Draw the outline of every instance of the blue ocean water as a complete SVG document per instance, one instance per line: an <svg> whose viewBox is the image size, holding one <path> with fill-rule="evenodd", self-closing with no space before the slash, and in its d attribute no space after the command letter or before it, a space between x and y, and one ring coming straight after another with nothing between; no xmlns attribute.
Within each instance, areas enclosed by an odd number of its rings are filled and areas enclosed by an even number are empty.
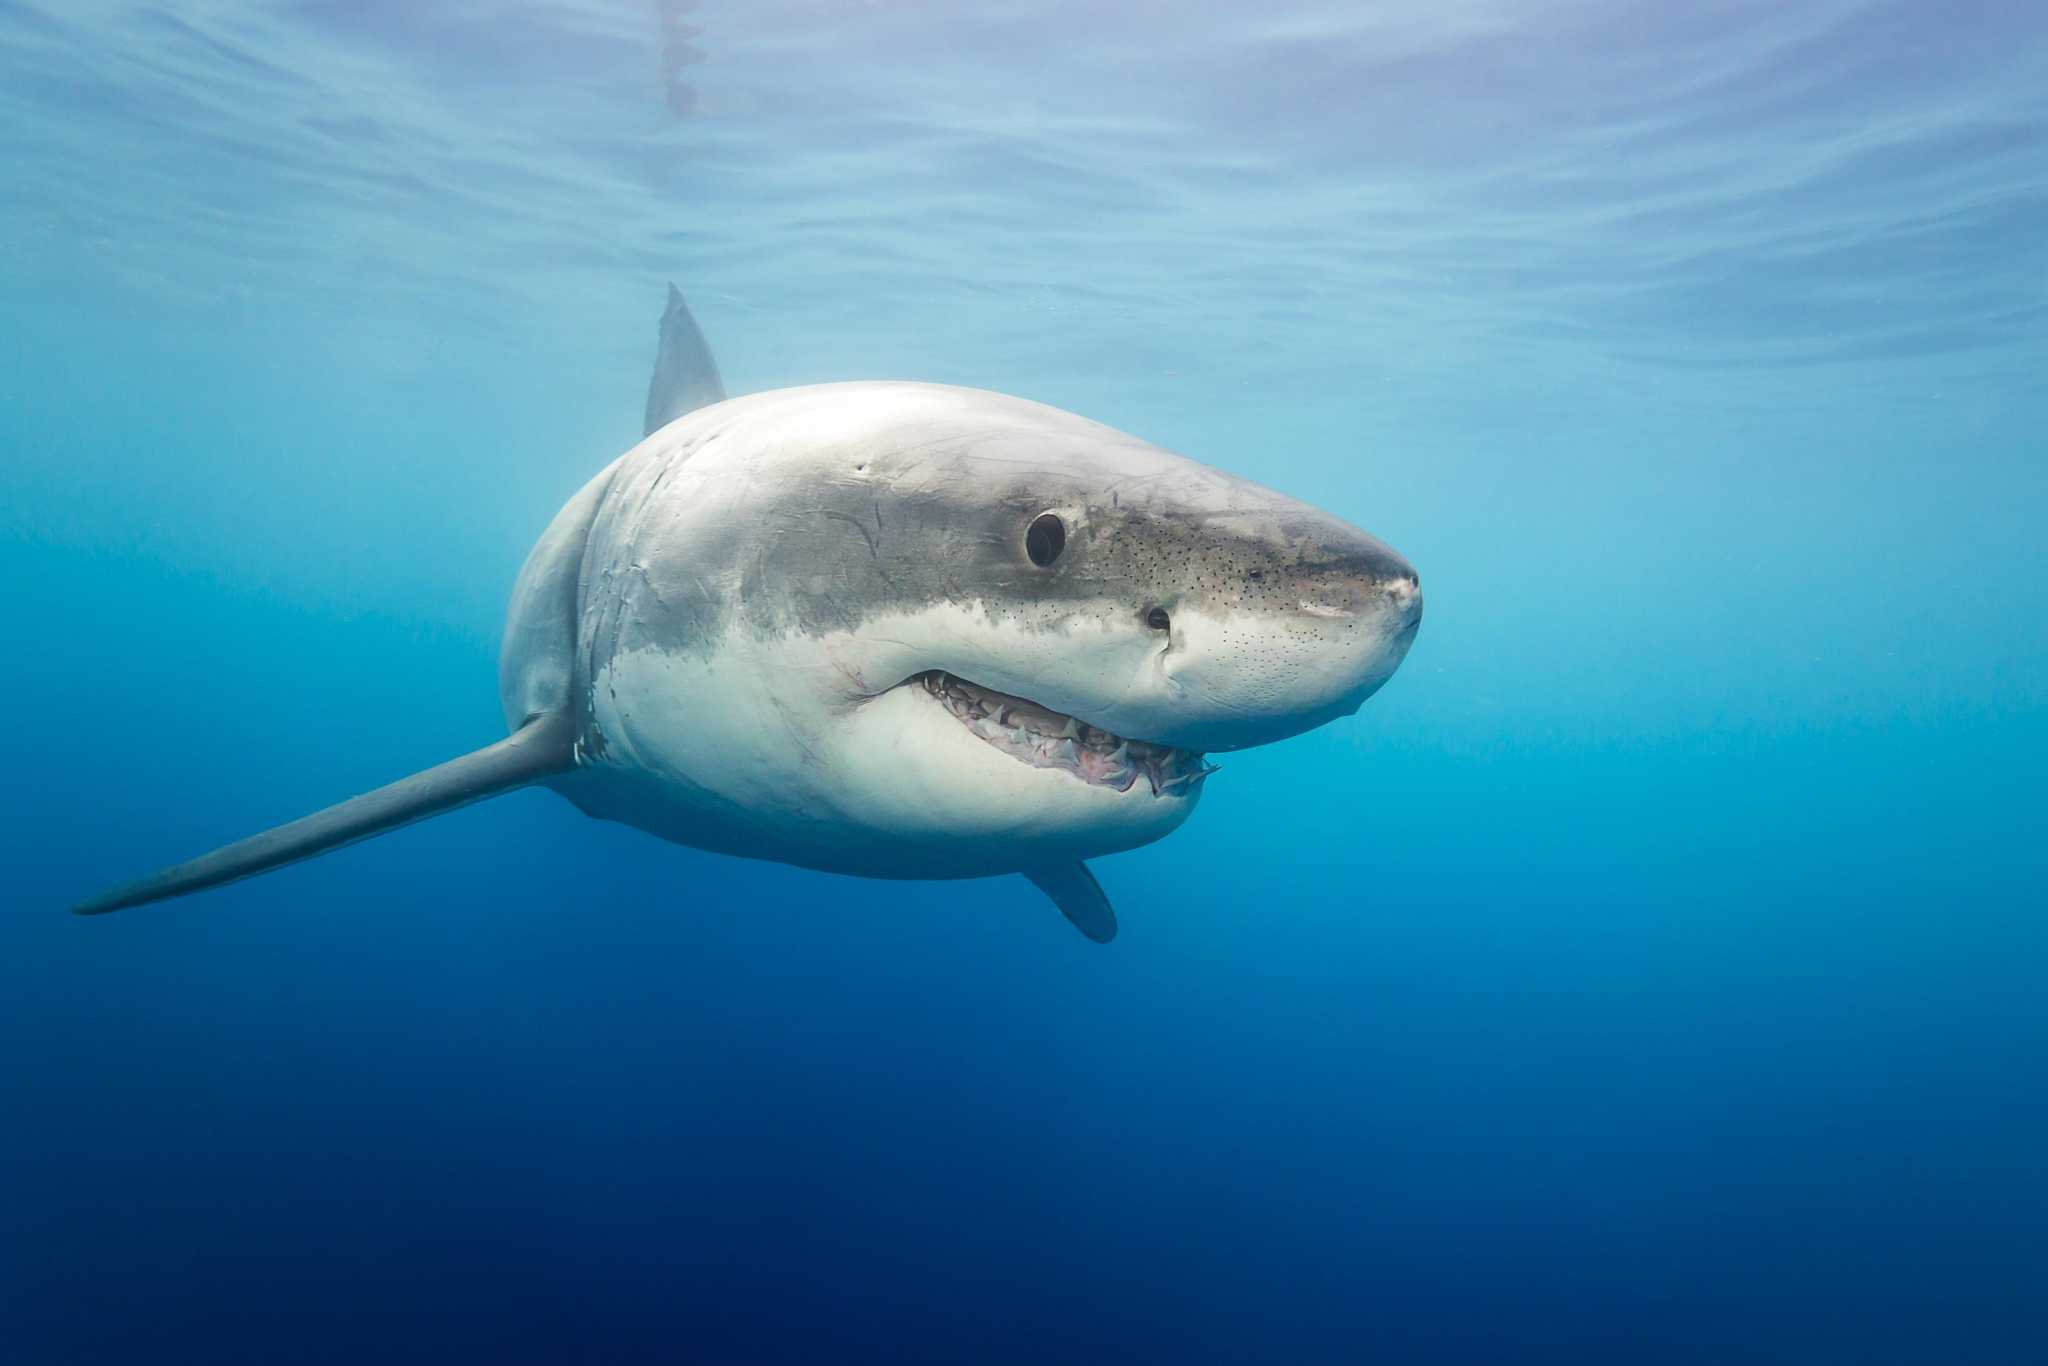
<svg viewBox="0 0 2048 1366"><path fill-rule="evenodd" d="M1177 4L284 0L0 0L0 704L9 719L0 958L0 1360L11 1362L716 1361L2038 1362L2048 1358L2048 867L2039 787L2048 748L2048 14L1991 0ZM512 575L557 506L635 437L667 279L681 281L735 391L870 376L979 384L1067 407L1320 504L1388 539L1421 569L1429 613L1409 661L1357 718L1227 761L1187 830L1097 866L1124 924L1108 949L1083 942L1022 881L874 884L672 848L524 792L197 899L88 921L63 914L77 897L494 739L496 640Z"/></svg>

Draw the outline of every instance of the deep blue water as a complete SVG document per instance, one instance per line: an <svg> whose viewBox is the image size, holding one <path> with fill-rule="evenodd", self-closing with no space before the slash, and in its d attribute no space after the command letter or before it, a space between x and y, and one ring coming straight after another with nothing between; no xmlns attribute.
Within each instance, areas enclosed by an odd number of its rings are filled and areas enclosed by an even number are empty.
<svg viewBox="0 0 2048 1366"><path fill-rule="evenodd" d="M2048 746L2048 17L2025 3L1382 4L674 4L0 0L0 704L8 722L0 934L0 1362L751 1361L2039 1362L2048 1356L2048 871L2041 787ZM1387 538L1421 569L1430 608L1411 659L1356 719L1227 761L1188 829L1097 867L1124 923L1113 947L1086 944L1023 883L862 883L672 848L525 792L197 899L85 922L63 912L76 897L489 741L503 600L526 549L564 498L633 440L664 280L683 281L733 389L869 376L973 383L1063 405L1321 504Z"/></svg>

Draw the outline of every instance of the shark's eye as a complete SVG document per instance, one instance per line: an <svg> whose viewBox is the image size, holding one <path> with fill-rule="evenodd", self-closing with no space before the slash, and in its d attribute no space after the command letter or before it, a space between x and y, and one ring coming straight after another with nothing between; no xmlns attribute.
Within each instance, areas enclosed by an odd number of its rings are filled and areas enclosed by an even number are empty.
<svg viewBox="0 0 2048 1366"><path fill-rule="evenodd" d="M1039 567L1049 567L1058 559L1066 544L1066 530L1062 521L1057 515L1048 512L1040 515L1029 524L1025 537L1025 548L1030 560Z"/></svg>
<svg viewBox="0 0 2048 1366"><path fill-rule="evenodd" d="M1165 631L1170 628L1170 616L1164 608L1154 607L1147 611L1145 618L1146 625L1153 630Z"/></svg>

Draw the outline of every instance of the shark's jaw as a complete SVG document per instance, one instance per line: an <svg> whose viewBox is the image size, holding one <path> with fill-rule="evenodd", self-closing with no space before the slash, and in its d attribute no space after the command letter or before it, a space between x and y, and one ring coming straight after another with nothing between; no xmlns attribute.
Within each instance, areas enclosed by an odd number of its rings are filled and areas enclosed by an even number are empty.
<svg viewBox="0 0 2048 1366"><path fill-rule="evenodd" d="M986 744L1031 767L1061 771L1086 784L1126 794L1143 783L1153 797L1191 797L1216 767L1194 751L1137 740L1130 740L1025 699L980 686L935 669L915 676L908 685L925 693Z"/></svg>

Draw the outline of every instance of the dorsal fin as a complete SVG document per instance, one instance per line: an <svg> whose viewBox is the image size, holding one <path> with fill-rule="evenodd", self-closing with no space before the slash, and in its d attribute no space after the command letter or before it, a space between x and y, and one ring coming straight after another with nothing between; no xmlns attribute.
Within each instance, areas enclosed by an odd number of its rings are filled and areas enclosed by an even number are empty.
<svg viewBox="0 0 2048 1366"><path fill-rule="evenodd" d="M265 872L566 772L575 767L575 721L563 713L536 716L504 740L308 816L229 845L80 903L73 910L82 915L99 914L203 890Z"/></svg>
<svg viewBox="0 0 2048 1366"><path fill-rule="evenodd" d="M670 282L667 305L660 322L658 354L649 387L643 434L650 434L687 413L723 400L727 396L706 340L677 287Z"/></svg>

